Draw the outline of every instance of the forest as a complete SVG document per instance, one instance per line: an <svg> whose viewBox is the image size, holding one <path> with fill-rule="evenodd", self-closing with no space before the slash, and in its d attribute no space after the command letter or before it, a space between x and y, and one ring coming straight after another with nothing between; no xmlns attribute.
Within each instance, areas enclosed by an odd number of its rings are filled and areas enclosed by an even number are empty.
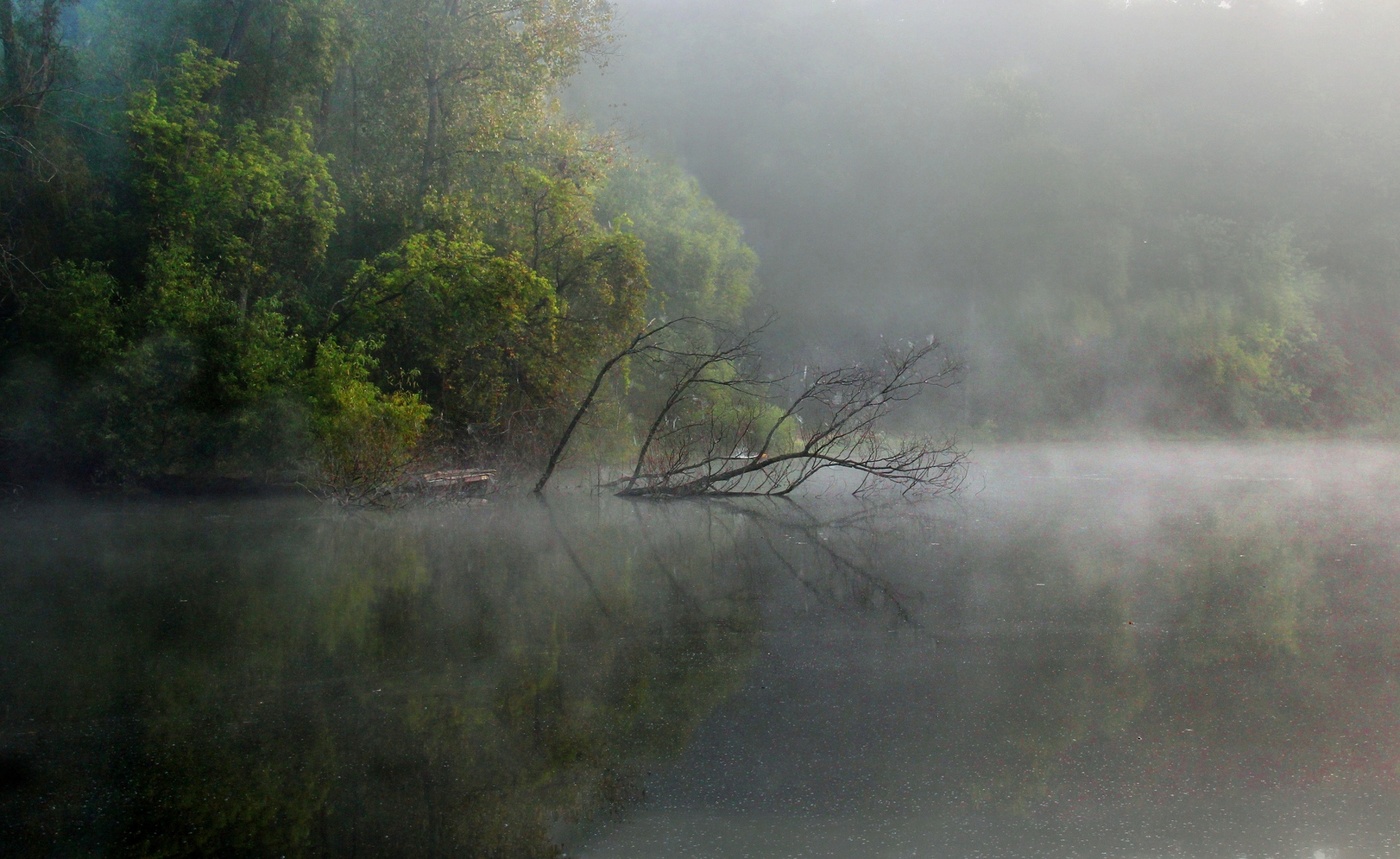
<svg viewBox="0 0 1400 859"><path fill-rule="evenodd" d="M495 0L0 0L0 481L125 486L229 480L334 486L383 481L413 465L538 468L586 398L591 408L570 452L600 463L635 456L664 418L793 450L804 440L758 381L788 378L770 367L852 367L877 344L943 342L964 372L962 385L890 425L899 434L939 425L990 440L1114 431L1183 434L1387 432L1392 425L1400 354L1400 169L1395 67L1400 7L1365 2L903 2ZM699 323L667 355L707 356L689 388L668 381L676 362L618 359L648 327L686 318Z"/></svg>
<svg viewBox="0 0 1400 859"><path fill-rule="evenodd" d="M720 213L685 173L629 155L611 138L563 116L554 97L563 79L609 46L609 7L595 0L493 2L400 0L176 0L6 0L0 6L5 65L0 140L0 374L3 378L0 454L12 473L116 484L220 478L279 479L309 471L333 479L385 478L422 450L455 461L511 450L526 457L556 430L586 375L651 315L668 312L736 322L748 300L755 261L735 221Z"/></svg>

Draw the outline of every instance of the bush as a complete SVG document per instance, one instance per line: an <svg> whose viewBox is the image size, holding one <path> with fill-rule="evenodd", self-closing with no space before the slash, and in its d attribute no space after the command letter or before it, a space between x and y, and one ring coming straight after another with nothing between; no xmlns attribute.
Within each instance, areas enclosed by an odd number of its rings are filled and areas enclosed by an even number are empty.
<svg viewBox="0 0 1400 859"><path fill-rule="evenodd" d="M368 380L376 364L369 353L371 346L360 340L346 349L331 341L318 345L315 365L311 375L309 396L313 411L311 424L317 456L316 490L345 503L379 503L400 482L415 453L431 410L415 393L397 391L386 394Z"/></svg>

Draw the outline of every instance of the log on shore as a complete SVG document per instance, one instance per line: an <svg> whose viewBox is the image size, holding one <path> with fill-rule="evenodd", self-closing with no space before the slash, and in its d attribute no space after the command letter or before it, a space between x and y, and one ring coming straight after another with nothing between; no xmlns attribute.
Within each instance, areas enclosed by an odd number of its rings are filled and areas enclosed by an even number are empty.
<svg viewBox="0 0 1400 859"><path fill-rule="evenodd" d="M496 476L496 472L492 470L466 469L446 469L423 474L408 482L408 488L416 490L424 494L440 495L481 494L489 490Z"/></svg>

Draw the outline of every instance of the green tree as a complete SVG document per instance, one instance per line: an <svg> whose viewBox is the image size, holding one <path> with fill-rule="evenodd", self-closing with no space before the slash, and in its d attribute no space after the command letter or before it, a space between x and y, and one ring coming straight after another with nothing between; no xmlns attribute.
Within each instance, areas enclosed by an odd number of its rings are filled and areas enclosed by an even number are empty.
<svg viewBox="0 0 1400 859"><path fill-rule="evenodd" d="M113 478L152 476L168 472L232 468L245 459L287 454L281 446L266 443L287 416L282 405L292 393L306 350L292 314L301 304L302 282L321 261L337 214L336 193L323 158L312 151L306 126L297 116L260 126L251 120L229 125L208 96L234 72L234 66L193 47L182 55L163 82L139 91L128 114L134 176L147 238L143 264L132 283L116 284L99 267L70 265L56 268L59 285L36 297L31 318L48 332L29 335L33 346L57 342L81 328L88 333L81 360L96 362L86 369L91 383L67 394L66 418L72 443L97 458L97 470ZM72 375L78 356L68 347L46 354ZM75 306L72 294L81 287L83 307Z"/></svg>
<svg viewBox="0 0 1400 859"><path fill-rule="evenodd" d="M106 74L133 87L178 56L191 41L217 57L236 64L240 73L225 80L207 95L237 120L285 116L298 107L316 118L354 37L354 4L345 0L239 0L214 4L193 0L89 0L79 10L78 24L89 39L85 51L93 75Z"/></svg>
<svg viewBox="0 0 1400 859"><path fill-rule="evenodd" d="M32 136L42 117L46 102L54 91L64 72L67 56L61 41L63 10L75 0L0 0L0 153L17 154L26 161L39 155L33 148Z"/></svg>
<svg viewBox="0 0 1400 859"><path fill-rule="evenodd" d="M1317 346L1320 331L1313 311L1321 283L1319 275L1307 266L1287 230L1252 231L1222 219L1199 216L1179 219L1160 232L1142 254L1137 273L1142 293L1139 342L1162 362L1161 372L1173 395L1157 419L1168 426L1203 425L1239 429L1271 424L1302 425L1308 421L1312 390L1307 383L1309 364L1333 359L1326 348Z"/></svg>
<svg viewBox="0 0 1400 859"><path fill-rule="evenodd" d="M61 121L64 100L61 91L72 84L73 58L63 38L63 15L73 0L3 0L0 4L0 361L17 336L8 325L24 313L31 293L44 291L41 274L73 239L64 222L72 208L85 202L90 189L88 172Z"/></svg>
<svg viewBox="0 0 1400 859"><path fill-rule="evenodd" d="M325 157L314 153L307 124L298 113L260 125L250 120L229 126L221 122L221 110L207 98L233 74L235 66L197 48L182 53L163 91L151 86L138 93L129 114L137 188L143 200L156 246L188 248L195 262L219 282L220 292L246 316L254 299L270 296L285 297L298 291L300 282L323 257L338 214L338 194Z"/></svg>
<svg viewBox="0 0 1400 859"><path fill-rule="evenodd" d="M350 282L347 302L335 324L355 333L383 338L376 352L385 372L380 378L410 378L440 414L450 436L476 424L494 426L512 414L553 396L559 386L557 354L560 303L552 285L515 256L500 257L481 240L435 230L411 235L399 247L363 266Z"/></svg>
<svg viewBox="0 0 1400 859"><path fill-rule="evenodd" d="M399 391L385 394L371 382L370 375L376 364L369 345L360 340L344 350L333 341L320 343L308 385L319 470L317 479L321 489L339 499L350 503L373 503L396 484L411 461L431 410L416 394Z"/></svg>
<svg viewBox="0 0 1400 859"><path fill-rule="evenodd" d="M563 118L553 94L583 60L608 45L611 9L603 0L238 0L212 5L195 0L6 0L0 7L0 191L0 250L1 456L72 462L109 479L228 473L305 460L311 443L343 474L355 443L334 441L373 435L350 425L400 422L391 442L363 442L400 468L431 414L441 439L486 438L529 446L568 412L600 356L612 354L641 326L651 292L649 270L664 274L668 286L651 309L737 319L747 299L756 262L737 228L680 173L618 169L616 142ZM595 413L621 424L626 373Z"/></svg>
<svg viewBox="0 0 1400 859"><path fill-rule="evenodd" d="M645 247L652 293L648 303L648 315L692 316L731 325L739 322L754 292L758 257L745 241L741 225L721 210L702 190L697 180L677 167L633 158L612 169L598 201L599 219L639 238Z"/></svg>
<svg viewBox="0 0 1400 859"><path fill-rule="evenodd" d="M357 6L357 48L340 78L332 102L340 107L332 147L351 193L358 234L384 232L383 249L400 239L404 225L422 226L431 198L467 193L534 144L533 123L549 105L548 93L575 69L582 57L606 42L609 7L597 0L365 0Z"/></svg>

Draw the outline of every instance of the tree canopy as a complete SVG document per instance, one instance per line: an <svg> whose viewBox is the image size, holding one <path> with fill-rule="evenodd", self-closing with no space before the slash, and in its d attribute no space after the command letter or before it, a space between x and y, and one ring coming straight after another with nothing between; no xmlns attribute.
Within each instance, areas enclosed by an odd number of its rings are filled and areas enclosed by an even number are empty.
<svg viewBox="0 0 1400 859"><path fill-rule="evenodd" d="M402 465L414 449L428 442L448 456L534 449L555 430L595 365L666 304L736 320L749 300L755 263L739 229L684 173L629 156L614 140L564 116L554 94L585 59L608 49L611 9L601 0L249 0L213 5L200 2L5 0L0 5L0 367L0 457L11 472L104 481L295 474L312 464L351 483ZM664 289L652 290L652 271L663 273Z"/></svg>

